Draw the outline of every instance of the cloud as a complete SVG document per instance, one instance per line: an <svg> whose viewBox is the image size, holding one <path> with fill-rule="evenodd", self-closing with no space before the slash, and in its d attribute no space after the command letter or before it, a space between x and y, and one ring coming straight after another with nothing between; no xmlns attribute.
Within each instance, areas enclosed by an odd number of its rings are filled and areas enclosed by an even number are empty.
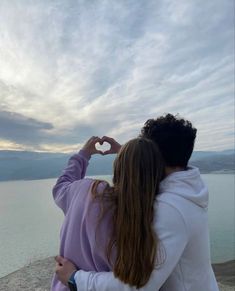
<svg viewBox="0 0 235 291"><path fill-rule="evenodd" d="M72 149L91 135L112 135L122 142L138 134L141 127L146 120L166 112L179 113L192 121L198 129L197 149L203 150L232 148L234 143L232 135L227 133L233 131L234 111L234 99L233 15L233 2L209 1L190 2L185 0L150 1L75 1L11 1L3 0L0 4L0 23L1 27L0 42L0 110L15 113L6 117L9 131L0 137L20 144L21 147L34 146L35 150ZM23 129L28 126L28 132L33 131L32 136Z"/></svg>
<svg viewBox="0 0 235 291"><path fill-rule="evenodd" d="M38 121L38 120L31 118L27 118L20 114L11 112L4 111L0 111L0 134L1 138L3 138L7 140L14 141L17 143L28 143L30 144L39 142L43 137L47 135L47 131L51 130L53 128L52 124Z"/></svg>

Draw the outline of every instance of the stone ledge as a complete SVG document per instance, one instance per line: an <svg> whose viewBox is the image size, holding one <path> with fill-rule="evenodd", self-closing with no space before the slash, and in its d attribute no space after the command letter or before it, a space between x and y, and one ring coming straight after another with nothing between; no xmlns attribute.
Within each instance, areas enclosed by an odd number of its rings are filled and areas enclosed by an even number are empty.
<svg viewBox="0 0 235 291"><path fill-rule="evenodd" d="M54 269L55 264L54 257L50 257L45 259L34 262L29 265L18 270L4 277L0 278L0 291L50 291L50 283L53 275ZM235 281L235 261L231 261L221 264L217 264L213 265L217 278L219 282L220 291L234 291Z"/></svg>

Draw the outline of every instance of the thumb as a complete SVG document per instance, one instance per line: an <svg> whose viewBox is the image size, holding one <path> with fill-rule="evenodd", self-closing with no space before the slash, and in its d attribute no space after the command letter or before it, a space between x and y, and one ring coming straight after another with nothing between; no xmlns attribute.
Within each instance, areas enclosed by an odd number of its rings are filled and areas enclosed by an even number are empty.
<svg viewBox="0 0 235 291"><path fill-rule="evenodd" d="M112 154L111 148L110 150L104 151L103 154L104 155Z"/></svg>
<svg viewBox="0 0 235 291"><path fill-rule="evenodd" d="M103 152L101 150L97 150L96 149L95 154L98 154L103 155Z"/></svg>

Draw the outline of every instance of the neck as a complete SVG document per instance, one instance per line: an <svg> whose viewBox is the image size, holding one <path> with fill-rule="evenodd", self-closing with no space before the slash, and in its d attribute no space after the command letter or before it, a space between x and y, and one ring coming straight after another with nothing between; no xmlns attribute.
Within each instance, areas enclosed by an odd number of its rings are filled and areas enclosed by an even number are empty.
<svg viewBox="0 0 235 291"><path fill-rule="evenodd" d="M185 168L183 167L177 167L179 166L175 167L170 167L166 166L165 169L165 173L167 177L169 174L175 173L173 172L185 171Z"/></svg>

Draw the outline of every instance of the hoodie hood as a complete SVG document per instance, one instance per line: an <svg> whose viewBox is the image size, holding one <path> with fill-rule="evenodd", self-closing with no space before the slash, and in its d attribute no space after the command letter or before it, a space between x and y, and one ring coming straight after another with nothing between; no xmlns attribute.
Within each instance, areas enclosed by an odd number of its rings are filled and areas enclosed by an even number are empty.
<svg viewBox="0 0 235 291"><path fill-rule="evenodd" d="M184 171L174 172L169 175L161 182L159 194L164 193L170 193L182 197L203 208L208 208L208 190L205 184L202 179L198 168L190 166Z"/></svg>

